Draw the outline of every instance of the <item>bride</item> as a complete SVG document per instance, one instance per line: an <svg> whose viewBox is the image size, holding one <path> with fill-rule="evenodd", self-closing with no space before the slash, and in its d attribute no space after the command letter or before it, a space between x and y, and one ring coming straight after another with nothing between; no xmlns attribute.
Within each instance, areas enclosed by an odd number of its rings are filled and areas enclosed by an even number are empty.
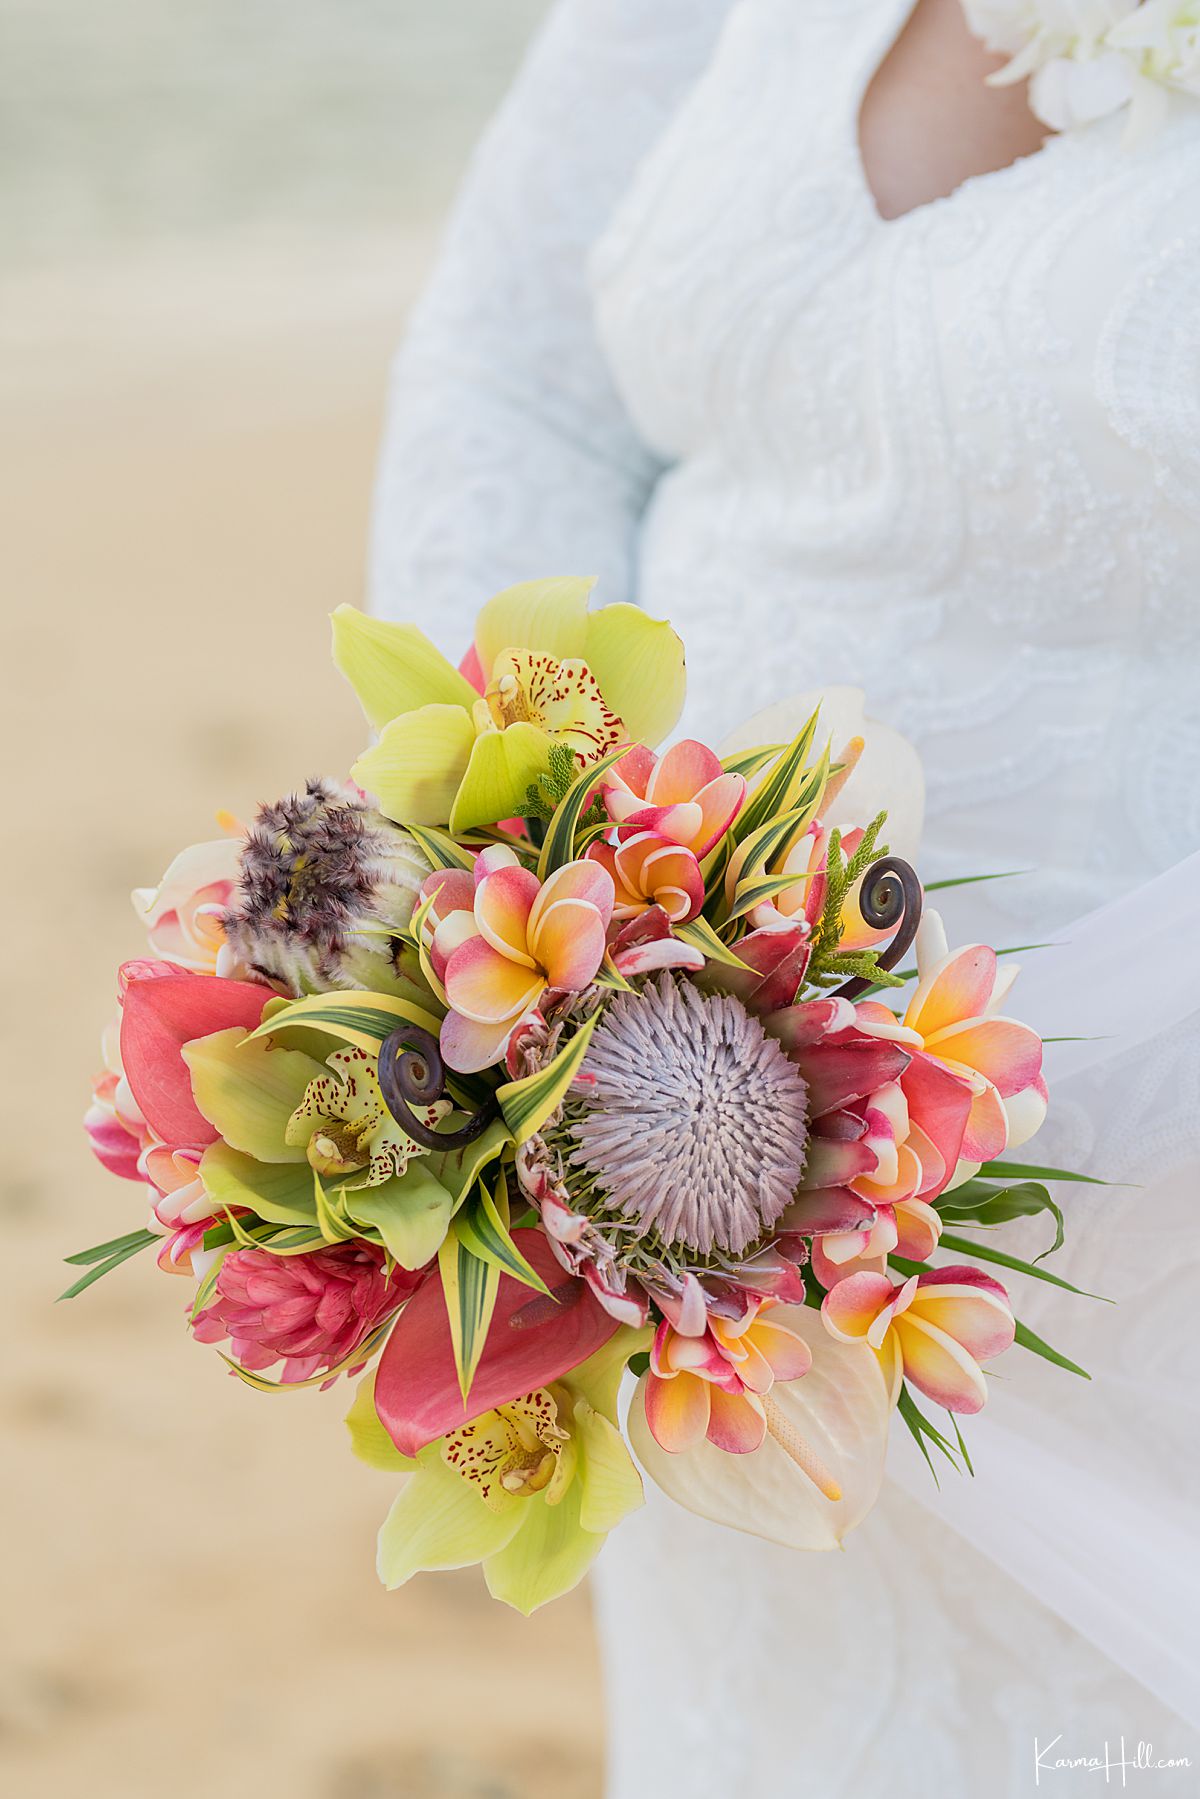
<svg viewBox="0 0 1200 1799"><path fill-rule="evenodd" d="M1158 0L801 0L560 0L471 170L440 264L399 360L377 498L372 598L386 616L433 615L457 660L481 599L510 582L550 573L598 573L600 600L631 597L680 625L691 651L689 727L713 742L750 713L799 689L848 681L921 749L929 791L925 875L1024 871L971 890L971 932L1003 945L1056 940L1026 957L1017 1010L1051 1035L1086 1035L1051 1047L1052 1125L1029 1154L1135 1185L1070 1188L1071 1249L1049 1264L1118 1309L1018 1277L1022 1316L1093 1374L1092 1383L1024 1356L968 1438L980 1479L931 1478L908 1441L896 1442L884 1497L841 1555L803 1555L716 1529L656 1497L609 1543L597 1581L611 1720L610 1791L620 1799L656 1793L938 1796L1084 1790L1057 1758L1200 1758L1195 1358L1200 1085L1200 36L1195 9ZM1033 82L985 83L1013 54ZM1196 1775L1160 1769L1154 1790L1185 1792Z"/></svg>

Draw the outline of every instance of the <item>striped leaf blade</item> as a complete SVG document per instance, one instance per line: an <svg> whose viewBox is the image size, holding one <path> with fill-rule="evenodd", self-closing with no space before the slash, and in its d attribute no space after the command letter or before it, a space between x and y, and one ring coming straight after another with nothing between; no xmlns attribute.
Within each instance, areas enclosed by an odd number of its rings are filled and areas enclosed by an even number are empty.
<svg viewBox="0 0 1200 1799"><path fill-rule="evenodd" d="M444 1242L438 1255L442 1287L449 1322L453 1354L460 1391L465 1405L481 1358L499 1290L500 1269L492 1263L474 1255L453 1233Z"/></svg>
<svg viewBox="0 0 1200 1799"><path fill-rule="evenodd" d="M593 1014L545 1068L499 1088L497 1095L505 1122L518 1146L535 1134L558 1107L582 1063L593 1031L600 1016L598 1012Z"/></svg>

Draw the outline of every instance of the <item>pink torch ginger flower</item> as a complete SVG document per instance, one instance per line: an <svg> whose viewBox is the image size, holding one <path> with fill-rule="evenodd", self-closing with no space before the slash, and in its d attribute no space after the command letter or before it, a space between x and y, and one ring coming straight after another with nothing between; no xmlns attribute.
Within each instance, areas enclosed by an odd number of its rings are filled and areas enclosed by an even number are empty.
<svg viewBox="0 0 1200 1799"><path fill-rule="evenodd" d="M1014 1342L1015 1324L1005 1288L972 1266L959 1265L925 1271L897 1285L883 1272L860 1271L834 1284L822 1304L822 1315L829 1332L841 1342L865 1341L878 1353L894 1402L905 1379L949 1411L973 1414L981 1410L987 1399L987 1386L979 1364L1005 1351Z"/></svg>
<svg viewBox="0 0 1200 1799"><path fill-rule="evenodd" d="M768 1397L775 1380L794 1380L808 1373L813 1357L807 1344L794 1331L767 1318L772 1302L765 1299L736 1321L709 1315L698 1334L686 1334L664 1319L655 1336L645 1394L646 1421L655 1440L667 1453L682 1453L705 1439L731 1454L749 1454L761 1445L769 1427Z"/></svg>
<svg viewBox="0 0 1200 1799"><path fill-rule="evenodd" d="M607 872L592 862L578 861L557 870L544 884L505 846L495 846L477 856L473 877L458 872L429 876L423 892L435 894L436 923L431 944L431 963L445 986L450 1011L441 1029L441 1048L448 1066L461 1072L476 1072L502 1058L513 1030L535 1010L546 992L577 992L591 984L605 956L607 930L613 911L613 884Z"/></svg>
<svg viewBox="0 0 1200 1799"><path fill-rule="evenodd" d="M705 884L696 855L667 838L648 830L624 837L619 844L593 843L586 852L587 859L603 867L612 879L615 891L613 915L618 920L632 919L652 908L661 909L671 925L688 922L698 914L704 904Z"/></svg>
<svg viewBox="0 0 1200 1799"><path fill-rule="evenodd" d="M396 1268L387 1275L383 1250L362 1242L340 1245L293 1257L274 1256L264 1251L240 1249L226 1256L217 1276L214 1299L193 1320L193 1333L200 1342L214 1343L229 1337L234 1360L245 1370L259 1372L283 1361L281 1380L285 1385L306 1381L321 1373L331 1373L327 1385L384 1320L398 1309L425 1277ZM353 1376L361 1365L346 1370Z"/></svg>
<svg viewBox="0 0 1200 1799"><path fill-rule="evenodd" d="M715 754L696 740L683 740L657 759L645 745L636 745L603 777L602 786L606 807L613 822L634 832L650 832L688 850L701 859L727 831L745 801L747 786L744 776L725 772Z"/></svg>

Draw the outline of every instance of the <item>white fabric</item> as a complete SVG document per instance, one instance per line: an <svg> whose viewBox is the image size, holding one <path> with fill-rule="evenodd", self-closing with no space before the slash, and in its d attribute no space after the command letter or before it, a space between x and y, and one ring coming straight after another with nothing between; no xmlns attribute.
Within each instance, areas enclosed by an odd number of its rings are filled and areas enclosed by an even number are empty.
<svg viewBox="0 0 1200 1799"><path fill-rule="evenodd" d="M713 741L761 705L821 681L865 685L870 708L918 742L930 784L924 874L1031 871L943 896L952 937L1060 944L1029 956L1011 1006L1050 1033L1101 1039L1051 1047L1052 1121L1026 1157L1069 1163L1135 1186L1064 1187L1069 1245L1049 1266L1121 1302L1117 1309L1014 1275L1016 1309L1030 1326L1094 1373L1091 1385L1016 1350L995 1367L988 1411L966 1425L979 1479L933 1484L902 1430L894 1448L895 1480L843 1556L804 1557L714 1529L656 1497L608 1543L597 1580L612 1713L611 1793L745 1794L760 1781L812 1795L1014 1794L1031 1786L1033 1733L1084 1754L1121 1735L1200 1759L1183 1717L1200 1703L1194 1302L1200 1181L1200 1011L1195 850L1200 849L1200 109L1177 100L1159 137L1127 156L1109 120L897 221L880 220L864 180L854 126L863 90L909 9L901 0L563 0L476 161L438 273L399 361L376 509L373 603L386 615L432 617L447 651L462 653L479 600L509 580L545 573L600 572L599 600L631 596L680 625L689 646L689 728ZM999 1239L1018 1254L1047 1241L1039 1221Z"/></svg>

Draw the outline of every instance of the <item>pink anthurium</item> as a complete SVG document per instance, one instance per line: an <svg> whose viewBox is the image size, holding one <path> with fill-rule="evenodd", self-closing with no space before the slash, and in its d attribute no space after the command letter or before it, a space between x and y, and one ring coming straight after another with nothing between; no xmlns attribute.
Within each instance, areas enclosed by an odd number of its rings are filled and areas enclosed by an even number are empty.
<svg viewBox="0 0 1200 1799"><path fill-rule="evenodd" d="M607 870L615 887L614 919L630 919L655 906L663 911L672 925L683 924L696 916L705 902L705 885L698 861L691 851L652 831L634 833L617 844L593 843L586 853L588 860Z"/></svg>
<svg viewBox="0 0 1200 1799"><path fill-rule="evenodd" d="M657 759L644 745L636 745L603 777L602 788L607 811L616 824L633 832L651 832L687 849L701 859L727 831L745 801L747 786L744 776L725 772L716 754L696 740L682 740Z"/></svg>
<svg viewBox="0 0 1200 1799"><path fill-rule="evenodd" d="M606 934L613 910L613 883L606 870L587 860L566 864L542 883L506 846L494 846L477 856L473 877L460 872L430 876L424 886L436 892L431 960L445 987L450 1010L441 1030L441 1048L448 1066L462 1072L476 1072L500 1060L515 1028L535 1010L545 991L580 991L592 982L606 953ZM467 881L472 883L468 906Z"/></svg>
<svg viewBox="0 0 1200 1799"><path fill-rule="evenodd" d="M821 1311L828 1331L841 1342L865 1341L879 1356L894 1401L905 1379L936 1403L953 1412L977 1413L987 1401L987 1386L979 1364L1003 1352L1014 1342L1015 1324L1005 1288L974 1267L963 1265L927 1270L896 1285L886 1273L864 1270L837 1282L826 1295Z"/></svg>
<svg viewBox="0 0 1200 1799"><path fill-rule="evenodd" d="M465 1404L461 1394L443 1291L439 1282L427 1282L406 1305L388 1341L376 1375L374 1405L396 1448L409 1456L482 1414L555 1381L592 1355L621 1327L584 1284L565 1275L543 1233L533 1228L514 1230L513 1242L550 1289L552 1302L507 1275L502 1275L487 1341Z"/></svg>
<svg viewBox="0 0 1200 1799"><path fill-rule="evenodd" d="M198 1109L193 1097L190 1074L181 1054L184 1044L232 1027L255 1029L273 992L261 985L190 973L148 973L144 964L133 970L126 966L120 1040L120 1058L131 1093L149 1129L167 1145L199 1148L214 1142L219 1134Z"/></svg>

